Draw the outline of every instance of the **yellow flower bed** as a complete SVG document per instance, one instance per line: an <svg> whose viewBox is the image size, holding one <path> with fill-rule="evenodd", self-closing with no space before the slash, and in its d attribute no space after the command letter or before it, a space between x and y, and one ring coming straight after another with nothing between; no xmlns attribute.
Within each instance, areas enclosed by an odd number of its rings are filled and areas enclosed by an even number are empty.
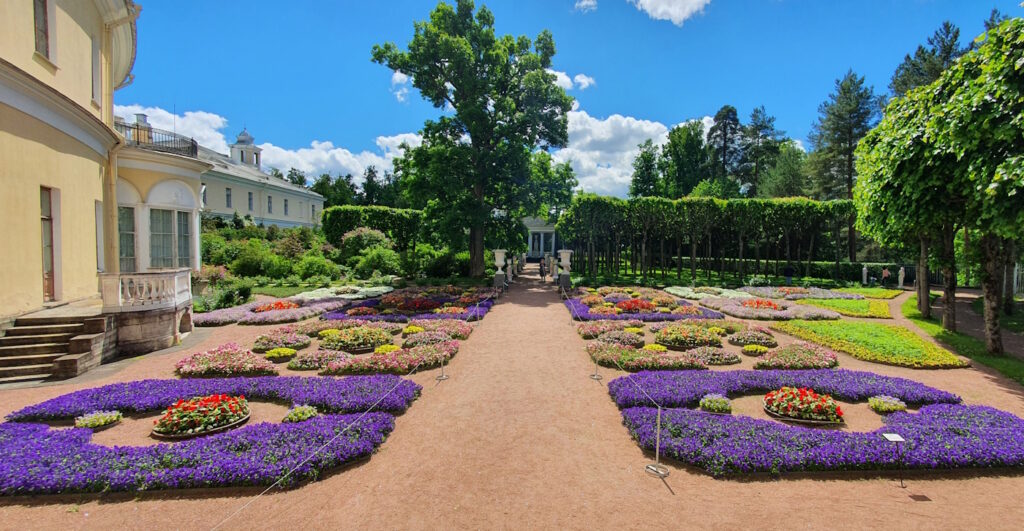
<svg viewBox="0 0 1024 531"><path fill-rule="evenodd" d="M834 311L842 315L854 317L879 318L891 318L888 302L881 300L859 299L803 299L795 302L800 304L822 308Z"/></svg>
<svg viewBox="0 0 1024 531"><path fill-rule="evenodd" d="M843 321L805 321L796 320L772 323L771 328L848 354L858 359L866 361L891 365L924 369L953 368L967 367L969 364L948 351L919 337L908 329L898 326L875 323Z"/></svg>

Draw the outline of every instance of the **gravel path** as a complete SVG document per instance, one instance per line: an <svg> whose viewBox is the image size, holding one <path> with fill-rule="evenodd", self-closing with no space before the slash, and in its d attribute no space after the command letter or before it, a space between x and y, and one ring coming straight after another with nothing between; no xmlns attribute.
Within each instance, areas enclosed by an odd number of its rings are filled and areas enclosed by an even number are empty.
<svg viewBox="0 0 1024 531"><path fill-rule="evenodd" d="M737 528L779 526L882 528L1015 528L1024 518L1024 508L1015 494L1024 491L1023 475L911 474L903 490L894 477L835 474L719 481L675 463L668 463L672 475L664 482L646 475L642 467L650 461L631 439L605 386L617 373L603 368L604 381L596 382L587 377L593 368L561 302L550 287L526 280L512 289L481 323L448 368L451 379L436 385L437 369L413 377L424 386L422 397L397 421L395 430L376 456L297 489L269 494L254 500L256 489L221 489L133 494L0 498L0 528L160 528L209 529L249 502L224 529L332 528ZM993 373L977 369L921 371L865 363L840 354L842 367L907 377L962 395L967 403L986 403L1024 416L1024 389ZM148 356L100 379L46 387L0 391L0 414L73 389L141 377L167 377L180 352ZM210 332L195 348L258 334L258 328L232 326ZM751 368L752 359L745 359L738 368Z"/></svg>

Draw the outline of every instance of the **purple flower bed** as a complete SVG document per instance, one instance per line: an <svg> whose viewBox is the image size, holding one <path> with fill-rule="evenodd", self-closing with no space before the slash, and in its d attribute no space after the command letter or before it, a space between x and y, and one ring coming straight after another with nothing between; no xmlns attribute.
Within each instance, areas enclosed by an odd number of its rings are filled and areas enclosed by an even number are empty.
<svg viewBox="0 0 1024 531"><path fill-rule="evenodd" d="M852 433L833 430L816 430L746 417L723 416L685 409L662 411L661 451L668 456L703 469L714 476L739 473L766 472L776 474L792 471L880 470L900 467L897 448L882 437L881 433L894 432L904 437L902 466L911 469L938 469L1016 467L1024 466L1024 420L1005 412L988 407L950 404L934 404L922 407L918 413L896 412L884 417L885 426L870 433ZM624 423L641 447L652 451L655 446L657 408L636 407L623 410Z"/></svg>
<svg viewBox="0 0 1024 531"><path fill-rule="evenodd" d="M321 415L303 422L278 424L262 423L243 427L236 430L172 444L160 444L144 447L108 447L89 443L93 431L86 428L52 429L41 423L7 423L0 425L0 495L102 491L125 491L220 486L270 485L282 477L291 469L297 469L282 482L286 485L320 477L325 470L371 455L393 429L395 420L389 413L375 412L364 415ZM336 435L349 424L353 424L343 436ZM305 461L312 451L325 445L323 449Z"/></svg>
<svg viewBox="0 0 1024 531"><path fill-rule="evenodd" d="M299 308L258 312L251 311L267 302L253 302L230 308L225 308L204 313L194 314L193 319L194 326L222 326L236 322L240 324L251 325L260 325L293 322L303 320L330 311L338 310L348 305L349 301L339 298L331 298L315 300L306 300L298 298L286 299L301 305Z"/></svg>
<svg viewBox="0 0 1024 531"><path fill-rule="evenodd" d="M820 369L813 370L674 371L641 372L615 379L608 384L610 394L620 408L653 405L637 387L644 389L662 407L690 407L696 405L702 396L711 393L733 396L766 392L785 386L813 388L818 393L829 394L837 398L852 401L865 400L871 396L886 395L895 397L912 404L959 403L961 398L953 394L910 380L860 371Z"/></svg>
<svg viewBox="0 0 1024 531"><path fill-rule="evenodd" d="M386 393L397 385L396 389L377 405L376 411L403 412L418 396L422 386L392 375L374 375L340 379L325 377L251 377L169 380L145 380L119 383L72 392L22 409L8 415L7 419L13 421L57 420L71 418L98 410L117 410L127 414L162 410L180 399L216 394L245 395L248 399L285 400L292 405L314 405L322 412L351 413L365 411Z"/></svg>
<svg viewBox="0 0 1024 531"><path fill-rule="evenodd" d="M647 322L660 321L673 321L689 319L723 319L724 315L716 311L704 308L698 308L697 313L690 315L654 312L650 313L624 313L609 315L591 313L590 308L584 304L577 298L566 299L565 304L576 320L586 321L595 320L639 320ZM692 306L684 301L679 301L679 306Z"/></svg>

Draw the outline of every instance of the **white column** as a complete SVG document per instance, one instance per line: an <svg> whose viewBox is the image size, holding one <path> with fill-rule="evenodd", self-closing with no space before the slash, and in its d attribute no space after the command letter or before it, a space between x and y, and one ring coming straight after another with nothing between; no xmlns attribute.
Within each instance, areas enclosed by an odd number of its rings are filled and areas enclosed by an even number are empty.
<svg viewBox="0 0 1024 531"><path fill-rule="evenodd" d="M150 208L146 205L141 205L137 208L136 241L136 259L139 272L149 271L151 262L150 252Z"/></svg>
<svg viewBox="0 0 1024 531"><path fill-rule="evenodd" d="M193 248L192 265L192 270L199 271L201 267L201 218L198 210L193 210L193 239L192 244Z"/></svg>

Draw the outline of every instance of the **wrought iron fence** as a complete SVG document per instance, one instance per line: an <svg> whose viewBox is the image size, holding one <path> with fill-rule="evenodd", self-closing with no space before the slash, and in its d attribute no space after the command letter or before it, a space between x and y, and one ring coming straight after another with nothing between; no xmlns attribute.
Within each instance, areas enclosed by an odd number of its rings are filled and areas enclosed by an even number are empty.
<svg viewBox="0 0 1024 531"><path fill-rule="evenodd" d="M126 140L126 144L150 150L186 156L196 158L198 153L198 144L194 139L165 130L153 128L147 125L123 123L115 123L115 128Z"/></svg>

